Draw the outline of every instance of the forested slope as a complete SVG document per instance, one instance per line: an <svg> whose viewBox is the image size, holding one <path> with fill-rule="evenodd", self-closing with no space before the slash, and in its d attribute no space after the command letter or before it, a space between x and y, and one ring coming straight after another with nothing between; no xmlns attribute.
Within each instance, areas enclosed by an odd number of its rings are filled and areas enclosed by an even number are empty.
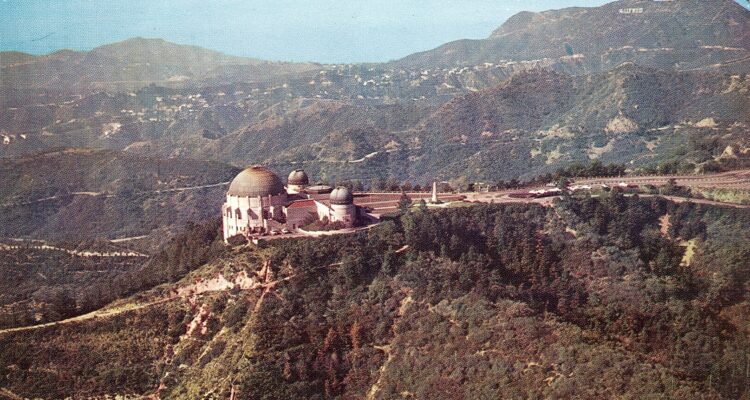
<svg viewBox="0 0 750 400"><path fill-rule="evenodd" d="M750 308L747 297L750 218L744 210L671 203L657 198L642 199L614 194L600 198L566 198L550 209L534 205L485 205L441 211L416 210L363 233L328 238L275 241L260 247L238 247L216 257L171 288L225 276L247 275L268 283L255 289L218 291L192 298L186 305L179 300L128 314L129 318L111 318L11 334L1 334L0 385L25 396L159 392L167 398L226 398L233 390L236 396L261 399L290 398L537 398L566 397L591 398L744 398L750 389L746 375ZM56 372L75 365L92 365L106 359L96 370L78 369L76 380L61 381ZM85 333L88 346L84 353L65 338ZM167 288L139 294L140 302L164 292ZM124 329L130 332L127 338L114 334ZM137 376L128 366L140 365ZM107 339L111 346L97 345Z"/></svg>

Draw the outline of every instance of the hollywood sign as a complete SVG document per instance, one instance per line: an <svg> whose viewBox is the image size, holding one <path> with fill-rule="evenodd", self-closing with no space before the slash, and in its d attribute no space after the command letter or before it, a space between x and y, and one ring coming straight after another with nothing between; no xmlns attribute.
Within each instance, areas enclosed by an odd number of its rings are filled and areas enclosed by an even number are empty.
<svg viewBox="0 0 750 400"><path fill-rule="evenodd" d="M641 14L645 11L644 10L643 8L622 8L624 9L619 9L619 13L622 14Z"/></svg>

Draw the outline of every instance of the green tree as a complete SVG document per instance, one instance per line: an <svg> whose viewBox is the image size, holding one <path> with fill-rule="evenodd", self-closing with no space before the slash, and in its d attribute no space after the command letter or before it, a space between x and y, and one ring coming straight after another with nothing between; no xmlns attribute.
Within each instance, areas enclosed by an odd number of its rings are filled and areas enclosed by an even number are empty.
<svg viewBox="0 0 750 400"><path fill-rule="evenodd" d="M398 203L398 209L402 212L407 212L412 203L412 199L404 192L402 192L401 196Z"/></svg>

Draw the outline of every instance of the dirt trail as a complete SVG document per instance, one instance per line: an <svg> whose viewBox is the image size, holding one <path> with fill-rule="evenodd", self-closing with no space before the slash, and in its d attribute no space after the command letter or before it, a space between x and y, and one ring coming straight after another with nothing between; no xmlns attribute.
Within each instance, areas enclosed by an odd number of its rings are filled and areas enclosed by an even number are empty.
<svg viewBox="0 0 750 400"><path fill-rule="evenodd" d="M231 280L226 279L221 273L217 278L204 280L200 280L192 284L176 288L172 291L170 296L144 303L128 303L98 310L63 320L29 326L0 329L0 334L27 331L77 322L103 317L108 317L118 315L127 312L139 310L177 300L188 300L193 299L197 296L207 293L227 291L237 288L241 290L254 290L278 283L288 279L262 284L250 277L243 271Z"/></svg>
<svg viewBox="0 0 750 400"><path fill-rule="evenodd" d="M179 296L175 296L166 298L146 303L136 304L132 303L110 308L97 310L74 317L58 321L35 325L30 326L0 329L0 335L8 333L12 333L35 330L50 327L67 324L75 322L84 321L101 317L106 317L113 316L127 312L139 310L161 304L180 298Z"/></svg>
<svg viewBox="0 0 750 400"><path fill-rule="evenodd" d="M411 289L408 289L405 297L401 299L396 317L391 327L393 337L387 344L381 345L374 345L373 347L378 350L382 351L386 354L387 358L378 370L378 378L370 388L366 396L366 400L374 400L381 388L384 374L387 369L394 360L394 356L392 350L392 344L396 339L396 335L395 328L398 321L405 313L408 306L414 302L414 301L411 295Z"/></svg>
<svg viewBox="0 0 750 400"><path fill-rule="evenodd" d="M74 250L53 246L39 240L15 239L9 239L11 240L25 242L29 244L21 244L17 245L0 243L0 251L5 250L36 249L34 250L56 251L63 252L73 256L82 257L140 257L145 258L150 256L145 254L133 251L121 251L103 252L83 250ZM30 244L31 243L42 243L40 244Z"/></svg>
<svg viewBox="0 0 750 400"><path fill-rule="evenodd" d="M665 237L669 237L669 230L671 226L670 215L666 214L659 218L660 224L660 230L661 234Z"/></svg>

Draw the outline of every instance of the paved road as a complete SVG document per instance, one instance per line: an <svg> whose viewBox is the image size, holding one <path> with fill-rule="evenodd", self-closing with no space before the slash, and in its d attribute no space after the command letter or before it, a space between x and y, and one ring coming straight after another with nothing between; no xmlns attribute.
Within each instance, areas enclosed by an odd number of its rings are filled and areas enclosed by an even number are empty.
<svg viewBox="0 0 750 400"><path fill-rule="evenodd" d="M650 184L656 186L665 185L671 179L675 179L677 185L697 188L734 189L750 190L750 170L737 170L722 173L699 175L675 175L608 177L580 178L573 179L573 183L579 185L586 185L605 184L609 186L615 186L621 183L643 185ZM490 192L438 193L439 199L446 202L457 201L464 198L468 201L513 203L524 202L548 203L548 200L540 199L524 199L508 198L509 194L523 190L543 189L545 186L532 186L519 189L509 189ZM355 199L355 204L372 207L378 214L396 210L401 193L374 193L359 193ZM429 199L432 194L423 192L407 193L415 202L422 198ZM705 200L690 199L696 203L722 205L729 204Z"/></svg>
<svg viewBox="0 0 750 400"><path fill-rule="evenodd" d="M715 174L695 175L676 175L654 176L637 176L615 177L589 178L584 178L574 179L575 184L617 184L621 182L638 184L643 185L648 184L659 185L663 185L667 183L669 179L675 179L677 185L683 186L709 188L723 188L750 189L750 170L737 170Z"/></svg>

